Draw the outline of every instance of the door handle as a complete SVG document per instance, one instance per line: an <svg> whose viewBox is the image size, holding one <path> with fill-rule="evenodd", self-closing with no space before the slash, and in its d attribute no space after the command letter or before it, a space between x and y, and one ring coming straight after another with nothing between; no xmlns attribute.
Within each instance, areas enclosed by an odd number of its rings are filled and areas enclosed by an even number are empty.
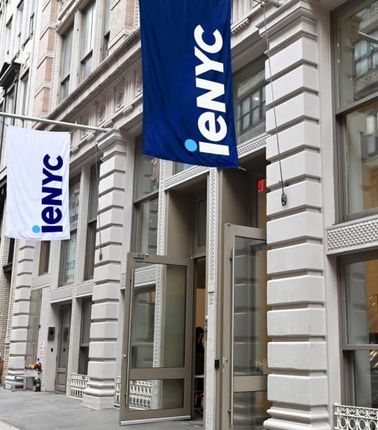
<svg viewBox="0 0 378 430"><path fill-rule="evenodd" d="M225 366L228 362L229 361L227 357L223 357L222 364L223 371L225 370Z"/></svg>

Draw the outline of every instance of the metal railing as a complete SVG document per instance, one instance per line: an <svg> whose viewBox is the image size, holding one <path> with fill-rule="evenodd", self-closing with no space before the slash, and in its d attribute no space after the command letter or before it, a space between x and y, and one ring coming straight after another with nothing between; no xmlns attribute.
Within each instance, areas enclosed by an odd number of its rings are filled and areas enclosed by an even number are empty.
<svg viewBox="0 0 378 430"><path fill-rule="evenodd" d="M113 403L115 407L119 407L120 405L120 394L121 382L121 378L120 376L116 378L115 388L114 399L114 403Z"/></svg>
<svg viewBox="0 0 378 430"><path fill-rule="evenodd" d="M134 381L130 381L130 401L129 405L131 409L146 410L151 409L152 393L152 381L145 381L138 380ZM120 397L121 377L117 377L115 387L114 402L114 406L119 408L120 404Z"/></svg>
<svg viewBox="0 0 378 430"><path fill-rule="evenodd" d="M335 404L334 407L334 412L336 419L336 425L333 429L337 430L378 430L378 409L345 405Z"/></svg>
<svg viewBox="0 0 378 430"><path fill-rule="evenodd" d="M89 377L85 375L83 375L72 373L70 379L70 387L69 396L73 397L82 398L84 389L87 388Z"/></svg>
<svg viewBox="0 0 378 430"><path fill-rule="evenodd" d="M137 380L135 381L130 381L130 407L134 409L142 410L151 409L152 393L152 381L143 381Z"/></svg>

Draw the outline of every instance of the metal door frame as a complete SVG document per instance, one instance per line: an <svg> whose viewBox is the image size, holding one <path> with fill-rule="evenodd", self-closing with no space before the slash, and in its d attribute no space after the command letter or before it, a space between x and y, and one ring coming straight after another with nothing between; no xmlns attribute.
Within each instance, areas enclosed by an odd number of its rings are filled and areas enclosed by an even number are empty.
<svg viewBox="0 0 378 430"><path fill-rule="evenodd" d="M254 378L253 383L255 387L253 391L265 391L267 386L267 376L257 376L233 377L233 319L234 303L233 298L234 276L234 264L233 259L235 241L236 237L241 237L260 240L266 240L266 234L264 229L230 224L225 224L224 231L223 279L224 281L223 295L222 299L223 307L221 311L223 324L222 348L223 356L221 361L222 377L221 412L220 417L223 430L233 429L233 394L235 389L243 391L245 385L242 379ZM250 380L246 382L250 387Z"/></svg>
<svg viewBox="0 0 378 430"><path fill-rule="evenodd" d="M57 348L56 369L55 382L54 386L56 391L66 392L67 388L67 374L69 355L70 342L71 332L72 304L64 304L59 307L59 332ZM68 349L67 356L67 362L65 368L59 367L60 353L62 339L64 335L63 330L62 324L63 312L65 311L69 311L69 327L67 349ZM62 384L58 384L58 373L62 374L66 373L65 374L65 381L64 385ZM65 371L61 371L60 369L65 369Z"/></svg>
<svg viewBox="0 0 378 430"><path fill-rule="evenodd" d="M193 260L189 258L183 258L154 255L153 256L135 253L128 253L127 259L126 276L124 324L122 359L120 410L120 421L122 425L133 423L186 419L190 419L193 407L192 389L193 381L193 350L194 346L193 337L193 312L194 296L193 273ZM150 368L130 369L131 363L130 357L131 351L131 325L133 312L134 286L134 271L137 263L156 264L183 266L187 268L186 277L186 302L185 307L186 311L185 324L185 349L184 368ZM184 394L183 407L179 409L163 409L132 411L128 411L128 392L129 382L137 377L142 380L155 379L184 379Z"/></svg>

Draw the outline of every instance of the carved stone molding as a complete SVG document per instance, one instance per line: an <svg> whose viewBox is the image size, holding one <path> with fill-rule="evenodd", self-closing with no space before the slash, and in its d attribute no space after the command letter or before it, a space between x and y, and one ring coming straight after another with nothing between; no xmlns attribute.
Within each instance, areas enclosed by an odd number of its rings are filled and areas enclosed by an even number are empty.
<svg viewBox="0 0 378 430"><path fill-rule="evenodd" d="M135 271L135 285L136 287L140 287L146 285L154 284L156 280L156 266L149 266L145 268L137 268L139 269Z"/></svg>
<svg viewBox="0 0 378 430"><path fill-rule="evenodd" d="M365 220L357 220L354 222L350 222L338 225L331 228L327 229L327 254L340 254L360 249L372 248L378 246L378 216L377 218Z"/></svg>
<svg viewBox="0 0 378 430"><path fill-rule="evenodd" d="M53 303L72 299L73 295L73 286L69 286L67 287L61 287L51 291L50 296L50 302Z"/></svg>
<svg viewBox="0 0 378 430"><path fill-rule="evenodd" d="M163 179L165 176L165 168L166 164L164 160L160 160L159 171L159 191L158 206L159 204L158 213L158 230L157 228L158 233L157 240L157 254L165 254L165 245L164 241L165 233L165 220L166 194L163 187Z"/></svg>
<svg viewBox="0 0 378 430"><path fill-rule="evenodd" d="M208 266L208 288L215 288L216 283L217 271L217 265L216 263L218 254L217 249L218 238L217 225L218 214L217 213L217 197L218 183L219 179L218 177L218 173L216 169L210 169L209 201L209 221L208 226L209 230L208 235L209 239Z"/></svg>
<svg viewBox="0 0 378 430"><path fill-rule="evenodd" d="M91 280L77 285L76 288L76 296L84 296L89 295L93 293L93 288L94 284L93 280Z"/></svg>
<svg viewBox="0 0 378 430"><path fill-rule="evenodd" d="M267 138L269 135L267 134L263 136L246 142L239 145L238 146L238 152L239 158L242 158L266 146L266 142Z"/></svg>
<svg viewBox="0 0 378 430"><path fill-rule="evenodd" d="M32 288L35 288L49 286L50 282L50 278L49 274L44 274L44 275L36 277L32 279Z"/></svg>
<svg viewBox="0 0 378 430"><path fill-rule="evenodd" d="M171 188L188 180L209 171L209 168L204 166L194 166L184 170L183 171L165 179L164 183L165 189Z"/></svg>

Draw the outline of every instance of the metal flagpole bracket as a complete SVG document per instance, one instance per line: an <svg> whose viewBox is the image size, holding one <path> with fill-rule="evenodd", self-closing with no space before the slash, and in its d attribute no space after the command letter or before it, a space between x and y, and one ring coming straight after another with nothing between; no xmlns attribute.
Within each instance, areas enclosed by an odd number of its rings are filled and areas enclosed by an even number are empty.
<svg viewBox="0 0 378 430"><path fill-rule="evenodd" d="M270 5L277 7L277 8L281 6L282 4L283 3L277 0L253 0L258 3L262 6L269 4Z"/></svg>
<svg viewBox="0 0 378 430"><path fill-rule="evenodd" d="M0 117L7 117L17 119L27 120L42 123L74 128L83 130L94 131L105 133L114 129L112 128L107 128L97 127L79 124L60 121L26 116L13 114L4 112L0 112Z"/></svg>

